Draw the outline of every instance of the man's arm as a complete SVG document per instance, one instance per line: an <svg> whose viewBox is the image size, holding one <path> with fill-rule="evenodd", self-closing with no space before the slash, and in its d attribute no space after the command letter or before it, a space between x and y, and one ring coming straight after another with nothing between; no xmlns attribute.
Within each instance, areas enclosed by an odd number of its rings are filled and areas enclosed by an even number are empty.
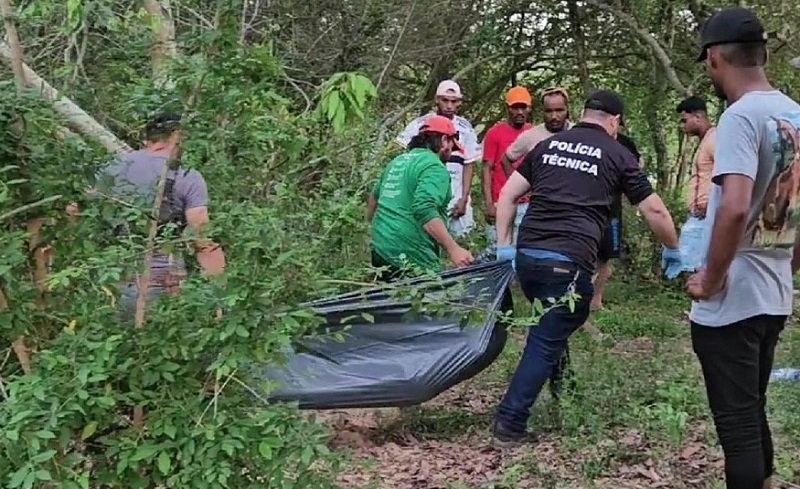
<svg viewBox="0 0 800 489"><path fill-rule="evenodd" d="M377 199L376 195L372 192L370 192L367 199L367 213L366 218L368 223L372 223L371 222L377 209Z"/></svg>
<svg viewBox="0 0 800 489"><path fill-rule="evenodd" d="M518 169L512 173L501 191L496 207L496 217L497 243L498 247L511 245L513 238L513 223L516 213L516 204L521 196L530 190L535 168L540 163L541 151L536 149L527 154Z"/></svg>
<svg viewBox="0 0 800 489"><path fill-rule="evenodd" d="M511 145L507 149L501 159L502 166L507 176L511 176L514 171L514 163L522 158L533 149L536 136L536 128L534 127L521 133Z"/></svg>
<svg viewBox="0 0 800 489"><path fill-rule="evenodd" d="M513 238L513 223L516 213L516 203L520 197L530 190L531 186L527 179L519 172L515 171L511 175L501 191L496 207L496 215L497 243L498 247L511 245Z"/></svg>
<svg viewBox="0 0 800 489"><path fill-rule="evenodd" d="M451 236L439 212L440 209L445 207L450 186L449 174L441 168L436 168L432 165L442 166L437 161L421 171L417 181L417 186L413 195L412 212L414 218L424 230L446 250L448 254L459 246Z"/></svg>
<svg viewBox="0 0 800 489"><path fill-rule="evenodd" d="M374 193L370 192L369 196L367 198L367 221L368 223L372 222L372 218L375 217L375 212L378 208L378 199Z"/></svg>
<svg viewBox="0 0 800 489"><path fill-rule="evenodd" d="M486 207L490 208L492 204L492 192L493 166L497 160L497 155L499 147L496 143L494 134L495 134L494 128L490 128L487 132L483 142L483 149L482 158L483 162L482 169L482 185L484 200Z"/></svg>
<svg viewBox="0 0 800 489"><path fill-rule="evenodd" d="M462 176L462 192L461 199L466 200L470 197L471 193L472 182L474 177L474 163L465 163Z"/></svg>
<svg viewBox="0 0 800 489"><path fill-rule="evenodd" d="M640 202L637 207L641 213L651 229L659 240L665 247L673 250L679 248L679 238L672 218L662 199L656 193L652 193Z"/></svg>
<svg viewBox="0 0 800 489"><path fill-rule="evenodd" d="M719 204L717 207L707 256L706 275L709 284L718 284L724 279L733 260L746 230L747 218L749 213L754 180L747 176L736 174L720 175L722 191Z"/></svg>
<svg viewBox="0 0 800 489"><path fill-rule="evenodd" d="M701 142L696 158L711 162L712 167L707 169L707 174L700 177L704 176L710 179L713 172L713 166L715 146L715 141L716 131L712 128L709 133ZM707 212L707 207L709 199L710 189L710 181L702 188L706 189L698 196L696 206L701 215L705 216Z"/></svg>
<svg viewBox="0 0 800 489"><path fill-rule="evenodd" d="M203 270L207 275L212 276L221 274L224 270L226 263L225 255L220 245L202 237L209 222L210 222L207 207L195 207L186 210L185 214L187 223L197 237L194 244L197 250L197 260Z"/></svg>
<svg viewBox="0 0 800 489"><path fill-rule="evenodd" d="M792 275L795 275L800 268L800 234L796 240L793 249L793 254L791 264Z"/></svg>
<svg viewBox="0 0 800 489"><path fill-rule="evenodd" d="M621 186L631 205L636 206L660 242L666 247L673 250L679 248L679 241L678 234L671 216L662 199L655 193L646 175L641 169L638 161L632 153L626 151L623 160Z"/></svg>
<svg viewBox="0 0 800 489"><path fill-rule="evenodd" d="M514 162L508 157L508 153L505 153L501 158L501 164L503 169L505 173L509 178L514 171Z"/></svg>
<svg viewBox="0 0 800 489"><path fill-rule="evenodd" d="M465 151L465 155L464 170L462 176L462 194L461 198L466 200L470 197L474 175L474 166L476 162L480 160L482 151L474 128L470 125L469 129L465 133L464 141Z"/></svg>
<svg viewBox="0 0 800 489"><path fill-rule="evenodd" d="M747 218L750 210L753 186L758 171L759 151L759 140L757 132L750 120L739 114L727 112L721 119L715 136L725 144L716 145L712 182L721 187L721 194L716 210L706 261L705 280L711 286L721 283L725 278L746 231Z"/></svg>
<svg viewBox="0 0 800 489"><path fill-rule="evenodd" d="M208 210L208 192L206 183L199 173L193 171L185 174L187 187L183 198L185 205L185 215L187 223L195 237L194 245L197 250L197 260L204 272L211 277L220 274L224 271L226 263L225 254L219 245L204 237L207 226L210 221Z"/></svg>
<svg viewBox="0 0 800 489"><path fill-rule="evenodd" d="M367 222L370 223L374 217L376 210L377 212L378 201L383 180L386 173L386 167L383 172L371 191L367 197Z"/></svg>

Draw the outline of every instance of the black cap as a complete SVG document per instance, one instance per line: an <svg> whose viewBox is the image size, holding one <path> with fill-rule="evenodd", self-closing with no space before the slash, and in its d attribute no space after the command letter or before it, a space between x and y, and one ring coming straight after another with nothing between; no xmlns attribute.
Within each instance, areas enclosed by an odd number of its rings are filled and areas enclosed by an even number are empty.
<svg viewBox="0 0 800 489"><path fill-rule="evenodd" d="M678 113L682 113L707 112L707 107L706 102L701 98L696 96L692 96L685 99L677 106L676 111Z"/></svg>
<svg viewBox="0 0 800 489"><path fill-rule="evenodd" d="M624 103L620 97L614 92L607 90L597 90L589 96L584 105L584 109L600 110L611 115L620 115L620 122L624 127L624 114L625 110Z"/></svg>
<svg viewBox="0 0 800 489"><path fill-rule="evenodd" d="M697 59L698 62L703 61L707 58L708 48L712 46L735 43L755 43L759 42L766 43L768 36L758 17L752 10L742 7L731 7L719 11L707 20L703 26L701 33L701 52Z"/></svg>
<svg viewBox="0 0 800 489"><path fill-rule="evenodd" d="M170 133L180 128L181 126L181 115L169 112L165 112L158 114L148 121L144 129L144 133L146 138L150 137L150 135L161 133Z"/></svg>

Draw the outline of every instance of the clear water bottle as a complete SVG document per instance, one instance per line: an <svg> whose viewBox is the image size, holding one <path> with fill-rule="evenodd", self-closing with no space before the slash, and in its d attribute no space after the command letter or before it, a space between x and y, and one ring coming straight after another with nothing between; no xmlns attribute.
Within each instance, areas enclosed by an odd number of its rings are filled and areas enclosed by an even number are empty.
<svg viewBox="0 0 800 489"><path fill-rule="evenodd" d="M707 239L708 235L705 221L695 217L690 217L682 227L679 241L681 258L682 264L685 270L697 270L703 266L708 245Z"/></svg>
<svg viewBox="0 0 800 489"><path fill-rule="evenodd" d="M776 369L771 372L770 382L796 382L800 381L800 369L788 368L784 368L780 369Z"/></svg>

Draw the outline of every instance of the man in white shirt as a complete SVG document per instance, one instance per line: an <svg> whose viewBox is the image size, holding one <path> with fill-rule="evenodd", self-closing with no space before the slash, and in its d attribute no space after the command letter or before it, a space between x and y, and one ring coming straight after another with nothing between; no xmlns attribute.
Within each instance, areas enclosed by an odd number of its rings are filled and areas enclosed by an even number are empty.
<svg viewBox="0 0 800 489"><path fill-rule="evenodd" d="M448 226L453 234L458 237L466 235L475 227L475 223L470 195L474 172L474 164L481 156L482 152L476 132L470 122L456 113L463 100L463 95L459 86L455 81L446 80L441 82L437 88L435 99L435 114L443 116L452 120L458 132L458 139L464 147L464 151L453 151L446 165L451 178L451 188L453 197L449 205L450 219ZM423 122L433 114L426 114L412 121L405 128L397 138L396 142L405 148L413 136L417 135Z"/></svg>

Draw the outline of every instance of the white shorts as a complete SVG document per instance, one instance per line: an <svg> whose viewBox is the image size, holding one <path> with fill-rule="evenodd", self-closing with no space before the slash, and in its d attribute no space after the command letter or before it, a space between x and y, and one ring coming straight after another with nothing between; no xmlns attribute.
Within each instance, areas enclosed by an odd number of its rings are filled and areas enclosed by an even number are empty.
<svg viewBox="0 0 800 489"><path fill-rule="evenodd" d="M475 227L476 223L475 223L471 199L468 200L465 214L458 219L450 218L448 224L449 231L456 237L463 237L470 233ZM453 199L448 206L448 212L452 209L458 200L459 199Z"/></svg>

